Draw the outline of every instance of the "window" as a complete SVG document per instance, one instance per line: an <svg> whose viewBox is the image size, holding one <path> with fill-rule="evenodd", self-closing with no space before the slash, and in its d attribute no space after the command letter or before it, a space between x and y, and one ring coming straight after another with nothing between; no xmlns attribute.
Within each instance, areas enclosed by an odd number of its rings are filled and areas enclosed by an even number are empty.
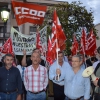
<svg viewBox="0 0 100 100"><path fill-rule="evenodd" d="M7 27L6 30L4 30L4 27L5 26L0 26L0 37L3 37L4 32L5 31L6 34L7 31Z"/></svg>
<svg viewBox="0 0 100 100"><path fill-rule="evenodd" d="M4 27L5 26L0 26L0 33L3 33L4 29L3 31Z"/></svg>
<svg viewBox="0 0 100 100"><path fill-rule="evenodd" d="M37 31L37 28L34 26L30 26L29 30L30 34L32 34Z"/></svg>
<svg viewBox="0 0 100 100"><path fill-rule="evenodd" d="M15 19L15 15L13 11L12 14L12 19Z"/></svg>

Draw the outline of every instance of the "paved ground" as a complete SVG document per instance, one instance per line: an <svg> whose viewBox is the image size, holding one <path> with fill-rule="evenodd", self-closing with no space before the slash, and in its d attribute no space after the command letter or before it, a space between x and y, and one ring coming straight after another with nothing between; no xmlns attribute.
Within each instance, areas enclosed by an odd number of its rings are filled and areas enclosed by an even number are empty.
<svg viewBox="0 0 100 100"><path fill-rule="evenodd" d="M54 100L54 98L53 97L49 97L48 100Z"/></svg>

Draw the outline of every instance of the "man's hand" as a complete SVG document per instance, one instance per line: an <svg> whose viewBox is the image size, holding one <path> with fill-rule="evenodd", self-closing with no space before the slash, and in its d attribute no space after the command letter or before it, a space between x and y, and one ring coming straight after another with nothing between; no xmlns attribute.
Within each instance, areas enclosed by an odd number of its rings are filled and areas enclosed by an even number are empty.
<svg viewBox="0 0 100 100"><path fill-rule="evenodd" d="M94 80L96 81L93 81L93 84L96 86L98 86L98 80Z"/></svg>
<svg viewBox="0 0 100 100"><path fill-rule="evenodd" d="M18 96L17 94L17 99L15 100L21 100L21 94L19 94Z"/></svg>
<svg viewBox="0 0 100 100"><path fill-rule="evenodd" d="M61 75L61 71L58 67L56 70L56 75Z"/></svg>
<svg viewBox="0 0 100 100"><path fill-rule="evenodd" d="M23 50L23 55L26 55L26 50Z"/></svg>

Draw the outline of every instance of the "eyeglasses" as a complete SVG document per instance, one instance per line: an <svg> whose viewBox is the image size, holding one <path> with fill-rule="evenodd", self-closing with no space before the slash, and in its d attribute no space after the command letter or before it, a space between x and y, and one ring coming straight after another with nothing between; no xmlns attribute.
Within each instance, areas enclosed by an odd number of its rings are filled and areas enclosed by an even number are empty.
<svg viewBox="0 0 100 100"><path fill-rule="evenodd" d="M81 62L79 61L71 61L74 62Z"/></svg>

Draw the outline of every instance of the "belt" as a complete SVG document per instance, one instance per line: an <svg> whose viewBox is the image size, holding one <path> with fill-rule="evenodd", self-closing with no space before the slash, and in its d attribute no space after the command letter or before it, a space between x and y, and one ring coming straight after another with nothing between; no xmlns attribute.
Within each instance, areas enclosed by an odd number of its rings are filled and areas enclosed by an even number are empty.
<svg viewBox="0 0 100 100"><path fill-rule="evenodd" d="M94 94L100 95L100 93L96 93Z"/></svg>
<svg viewBox="0 0 100 100"><path fill-rule="evenodd" d="M38 92L34 92L28 91L31 93L36 94L46 91L44 90Z"/></svg>
<svg viewBox="0 0 100 100"><path fill-rule="evenodd" d="M10 94L16 92L17 92L17 90L14 90L10 91L6 92L8 91L4 92L6 91L0 91L1 92L6 94Z"/></svg>
<svg viewBox="0 0 100 100"><path fill-rule="evenodd" d="M61 87L64 87L64 85L60 85L55 83L54 84Z"/></svg>
<svg viewBox="0 0 100 100"><path fill-rule="evenodd" d="M70 99L69 97L69 100L79 100L83 98L85 96L82 96L76 99Z"/></svg>

